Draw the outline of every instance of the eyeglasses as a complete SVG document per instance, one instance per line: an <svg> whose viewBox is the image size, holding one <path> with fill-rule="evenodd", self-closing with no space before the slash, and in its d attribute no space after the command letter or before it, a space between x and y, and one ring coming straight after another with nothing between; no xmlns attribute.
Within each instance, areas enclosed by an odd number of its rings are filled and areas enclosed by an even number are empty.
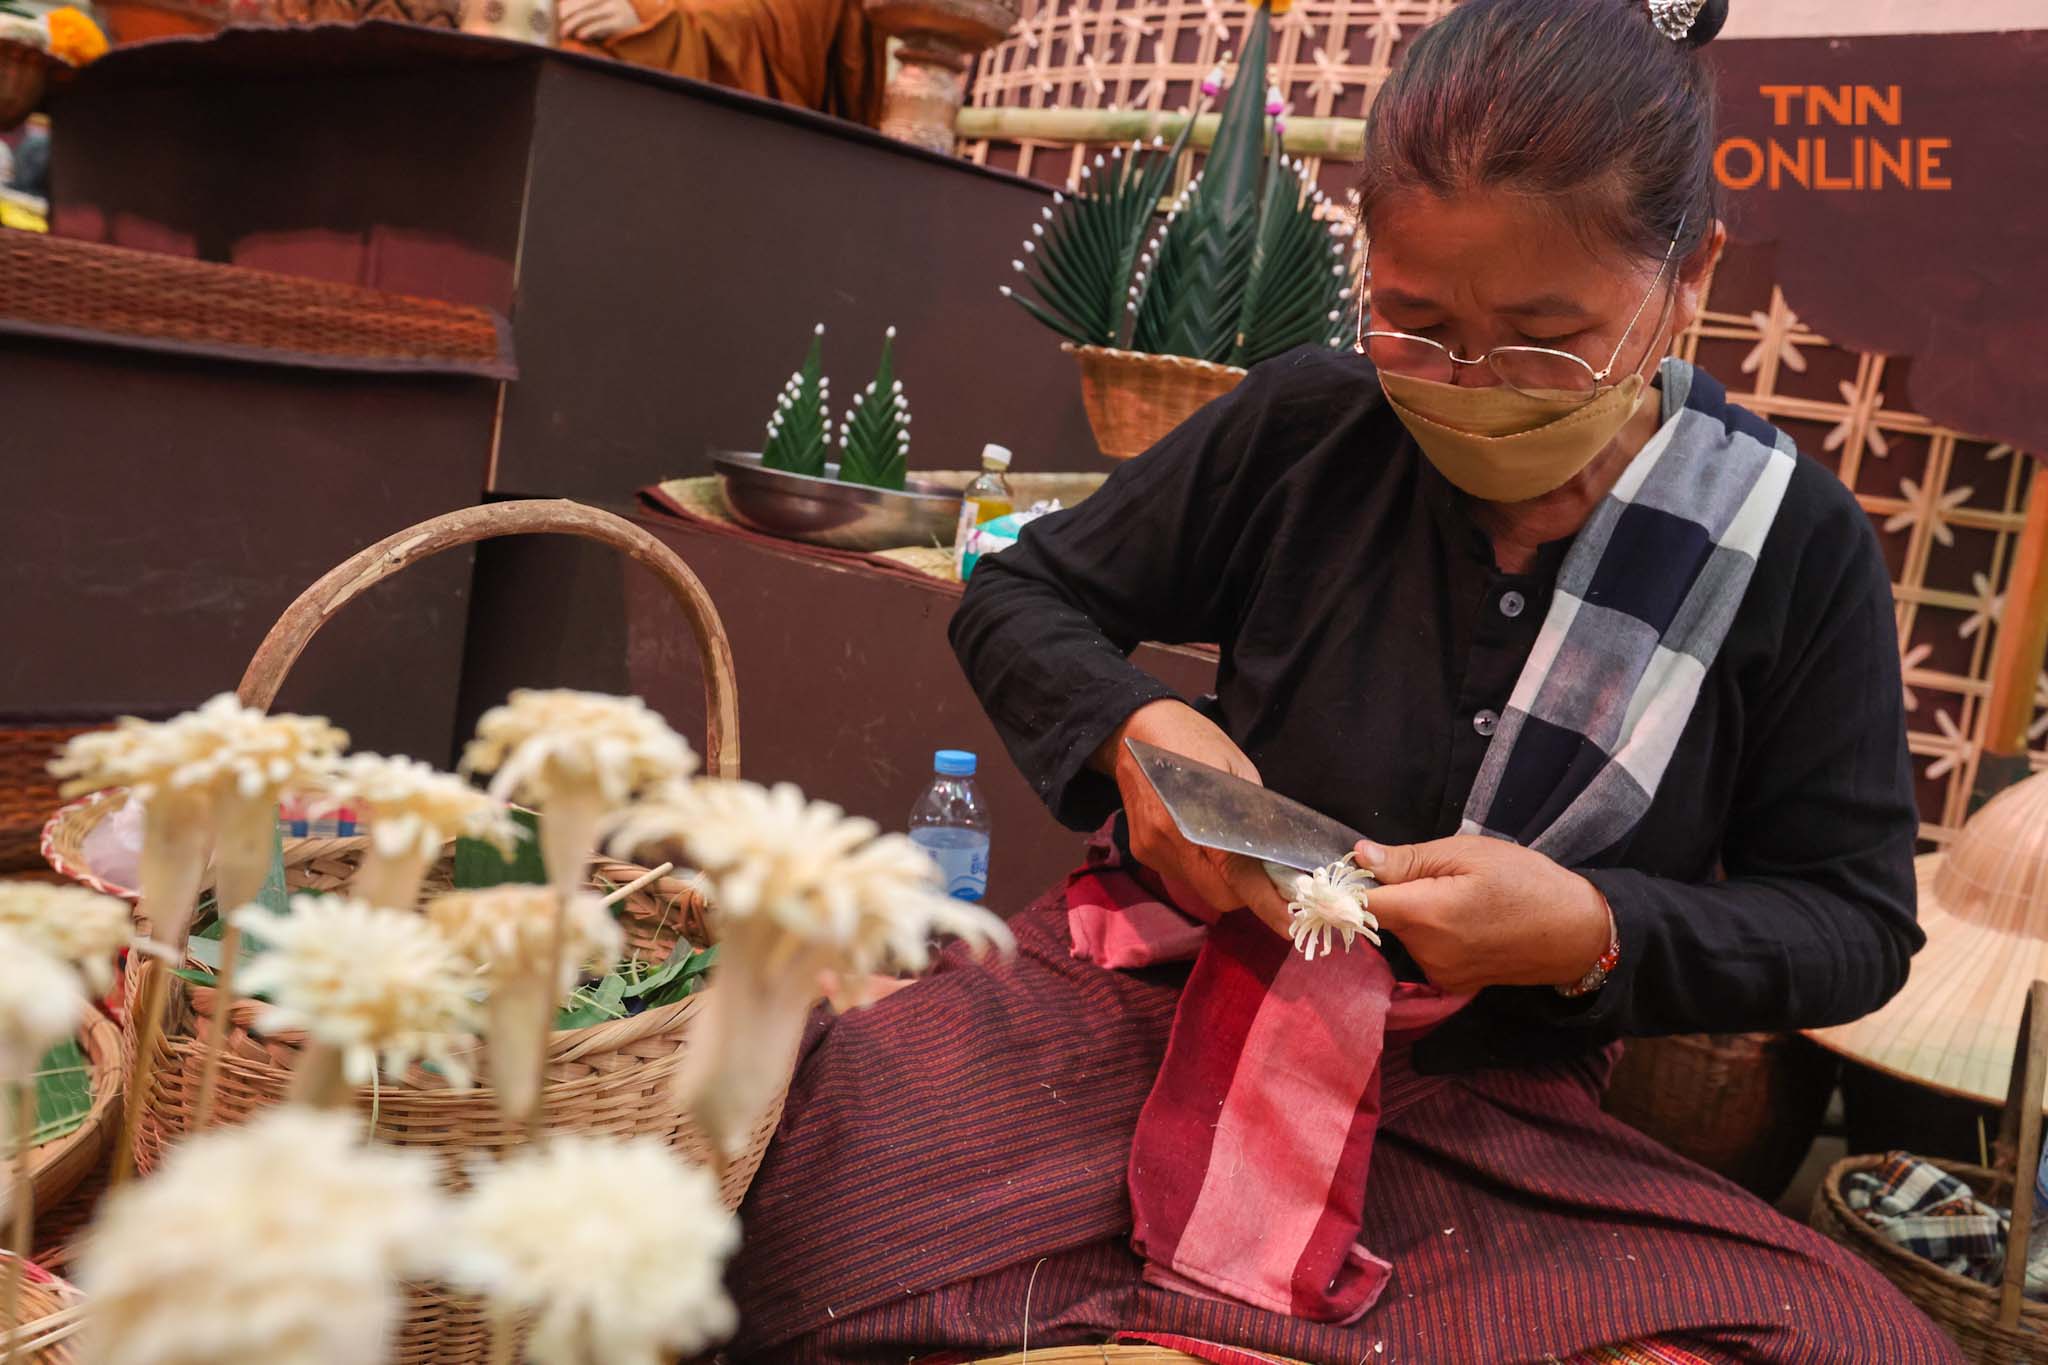
<svg viewBox="0 0 2048 1365"><path fill-rule="evenodd" d="M1440 382L1454 383L1458 366L1486 365L1503 385L1529 396L1593 398L1614 369L1629 338L1672 263L1683 226L1682 220L1649 291L1644 296L1604 367L1596 371L1588 361L1567 351L1528 344L1496 347L1475 359L1465 359L1436 341L1407 332L1364 329L1366 309L1360 308L1357 352L1367 355L1381 371Z"/></svg>

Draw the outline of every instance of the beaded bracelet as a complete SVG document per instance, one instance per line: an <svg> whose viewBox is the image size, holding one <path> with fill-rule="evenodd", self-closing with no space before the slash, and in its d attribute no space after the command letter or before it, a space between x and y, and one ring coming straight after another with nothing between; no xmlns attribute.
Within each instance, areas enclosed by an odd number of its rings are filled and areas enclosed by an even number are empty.
<svg viewBox="0 0 2048 1365"><path fill-rule="evenodd" d="M1605 984L1620 958L1618 931L1612 908L1602 896L1603 905L1607 910L1609 929L1609 945L1588 972L1572 985L1555 987L1565 998L1579 998L1598 990Z"/></svg>

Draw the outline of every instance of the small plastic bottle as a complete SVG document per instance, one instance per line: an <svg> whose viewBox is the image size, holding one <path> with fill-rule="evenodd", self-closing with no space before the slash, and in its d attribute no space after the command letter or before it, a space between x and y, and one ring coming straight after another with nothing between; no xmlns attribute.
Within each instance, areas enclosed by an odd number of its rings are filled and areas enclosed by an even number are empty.
<svg viewBox="0 0 2048 1365"><path fill-rule="evenodd" d="M954 542L955 574L960 575L964 556L968 554L973 528L1015 511L1014 495L1005 475L1012 461L1012 451L998 444L986 444L982 453L982 472L965 489Z"/></svg>
<svg viewBox="0 0 2048 1365"><path fill-rule="evenodd" d="M938 750L934 758L934 780L914 807L909 820L909 837L941 866L945 891L955 898L980 902L986 893L991 841L989 816L972 778L978 765L975 753L961 750Z"/></svg>

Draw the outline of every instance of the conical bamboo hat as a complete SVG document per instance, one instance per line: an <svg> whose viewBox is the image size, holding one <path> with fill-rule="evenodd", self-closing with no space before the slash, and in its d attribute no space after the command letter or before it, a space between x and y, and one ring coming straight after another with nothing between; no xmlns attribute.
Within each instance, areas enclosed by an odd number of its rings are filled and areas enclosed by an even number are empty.
<svg viewBox="0 0 2048 1365"><path fill-rule="evenodd" d="M1876 1012L1848 1025L1807 1031L1810 1038L1856 1062L1969 1098L2001 1104L2006 1096L2020 1016L2033 981L2048 977L2048 772L2012 785L1970 818L1946 851L1918 858L1919 920L1928 942L1912 960L1908 982L1897 996Z"/></svg>

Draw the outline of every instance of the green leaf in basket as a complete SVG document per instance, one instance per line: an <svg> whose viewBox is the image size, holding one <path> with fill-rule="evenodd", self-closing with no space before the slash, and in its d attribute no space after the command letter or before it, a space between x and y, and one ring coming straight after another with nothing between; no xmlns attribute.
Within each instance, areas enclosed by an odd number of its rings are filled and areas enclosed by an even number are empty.
<svg viewBox="0 0 2048 1365"><path fill-rule="evenodd" d="M452 876L453 887L458 890L475 890L503 884L545 884L547 880L537 836L537 817L530 811L514 809L511 818L525 831L515 848L514 857L507 861L491 843L466 837L456 839Z"/></svg>
<svg viewBox="0 0 2048 1365"><path fill-rule="evenodd" d="M623 1003L627 985L626 978L614 971L592 986L580 987L570 998L570 1002L558 1011L555 1024L557 1030L582 1028L627 1016Z"/></svg>
<svg viewBox="0 0 2048 1365"><path fill-rule="evenodd" d="M627 992L627 997L640 1000L645 1008L659 1008L679 1001L698 990L704 976L716 962L717 946L691 952L683 945L655 971L641 980Z"/></svg>
<svg viewBox="0 0 2048 1365"><path fill-rule="evenodd" d="M75 1037L55 1045L41 1058L35 1074L37 1116L32 1142L42 1144L70 1134L84 1122L93 1102L89 1059Z"/></svg>
<svg viewBox="0 0 2048 1365"><path fill-rule="evenodd" d="M274 824L270 866L264 883L257 895L256 903L273 914L284 915L289 913L289 895L285 871L282 824Z"/></svg>

